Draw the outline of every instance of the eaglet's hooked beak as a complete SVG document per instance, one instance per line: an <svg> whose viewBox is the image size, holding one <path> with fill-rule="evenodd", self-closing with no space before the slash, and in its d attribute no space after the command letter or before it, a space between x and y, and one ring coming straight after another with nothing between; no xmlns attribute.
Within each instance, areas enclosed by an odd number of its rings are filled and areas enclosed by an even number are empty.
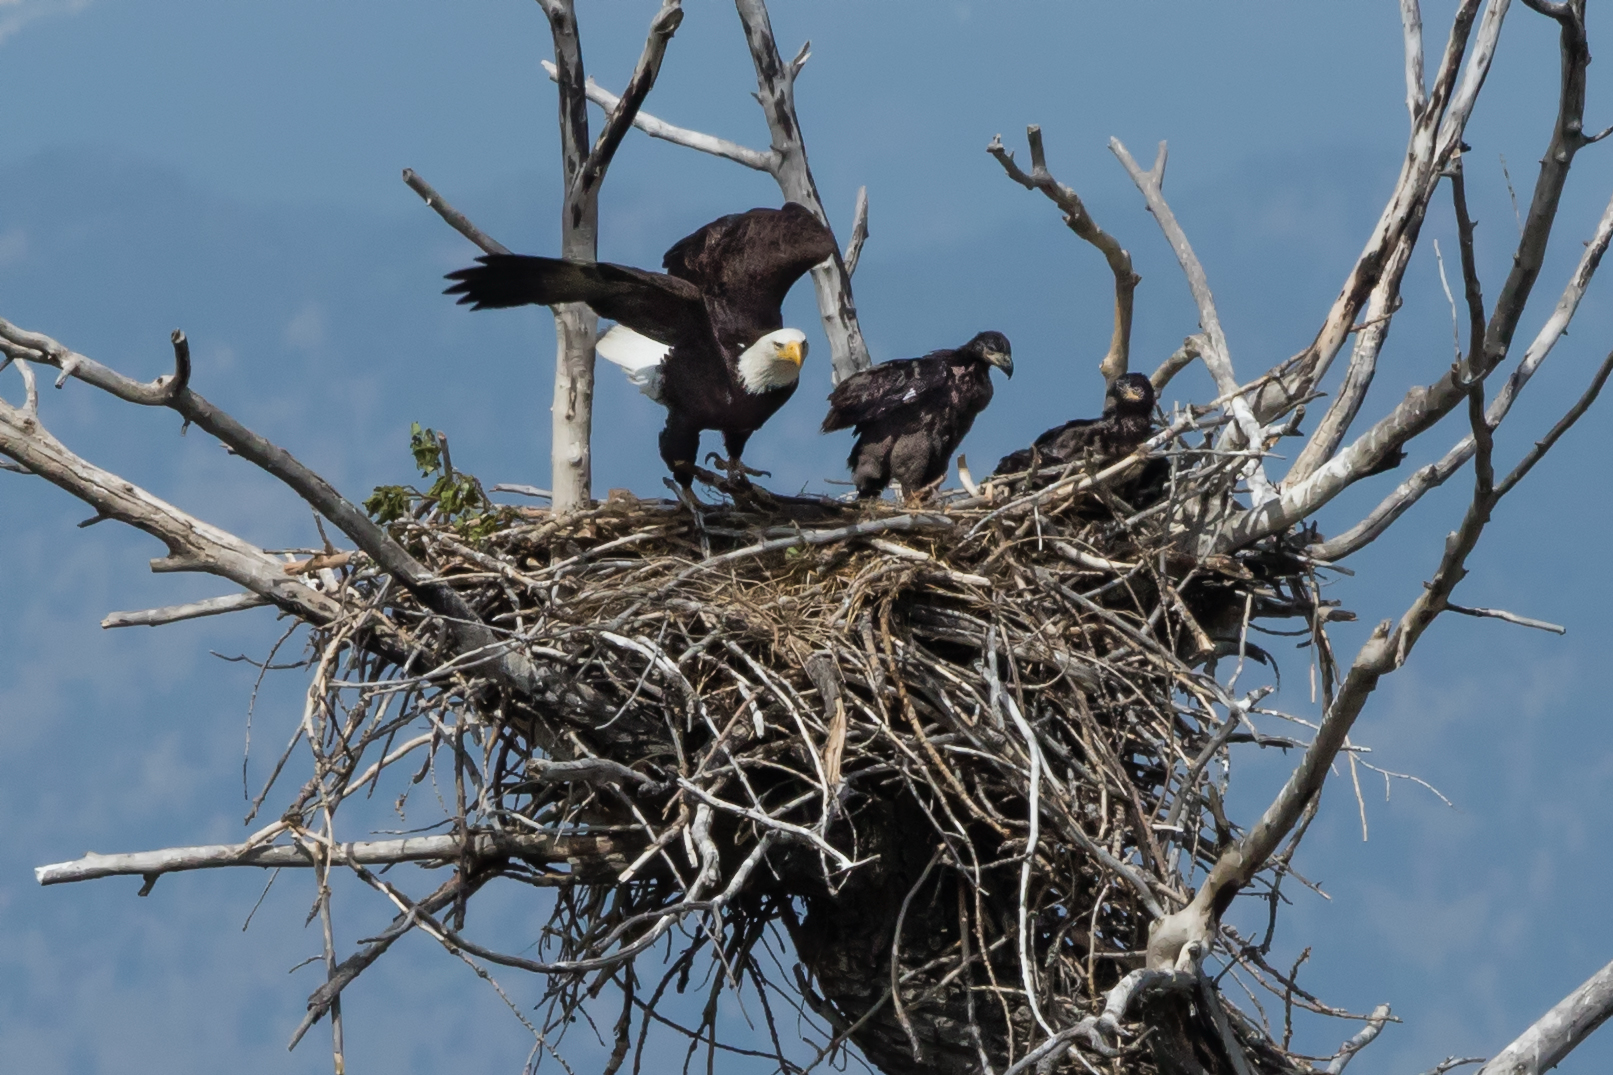
<svg viewBox="0 0 1613 1075"><path fill-rule="evenodd" d="M990 364L1002 370L1009 379L1013 376L1013 362L1011 356L1005 352L992 350L985 353L985 358Z"/></svg>

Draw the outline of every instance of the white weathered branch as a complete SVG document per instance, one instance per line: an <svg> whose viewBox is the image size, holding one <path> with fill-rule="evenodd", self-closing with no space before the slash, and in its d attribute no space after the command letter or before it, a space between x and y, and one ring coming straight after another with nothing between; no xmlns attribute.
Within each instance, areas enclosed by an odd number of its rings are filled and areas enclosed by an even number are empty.
<svg viewBox="0 0 1613 1075"><path fill-rule="evenodd" d="M759 151L719 137L674 125L640 110L633 118L633 126L650 136L681 146L723 158L753 169L773 174L778 164L778 157L770 151ZM617 107L620 98L600 85L590 76L585 83L587 99L609 113ZM552 81L558 81L558 70L553 62L546 60L541 64Z"/></svg>
<svg viewBox="0 0 1613 1075"><path fill-rule="evenodd" d="M1147 966L1155 969L1173 965L1183 946L1195 942L1209 944L1214 938L1222 915L1235 896L1260 871L1321 790L1332 763L1345 744L1352 725L1382 677L1401 667L1424 632L1448 605L1453 591L1467 573L1466 560L1478 543L1494 509L1588 407L1600 382L1583 396L1502 483L1494 483L1486 452L1476 473L1473 496L1458 529L1447 536L1443 555L1432 579L1397 622L1382 621L1363 644L1327 709L1312 741L1280 792L1258 821L1241 838L1220 855L1190 905L1150 924ZM1481 382L1468 387L1474 422L1483 424ZM1603 370L1613 370L1612 355Z"/></svg>
<svg viewBox="0 0 1613 1075"><path fill-rule="evenodd" d="M1557 1065L1576 1047L1613 1014L1613 963L1609 963L1566 997L1487 1063L1477 1075L1542 1075Z"/></svg>
<svg viewBox="0 0 1613 1075"><path fill-rule="evenodd" d="M1321 507L1467 398L1457 372L1448 371L1436 384L1412 389L1397 407L1308 478L1293 484L1286 483L1278 499L1237 519L1224 537L1226 548L1238 547L1258 537L1287 528ZM1519 394L1566 331L1613 238L1613 203L1611 199L1553 310L1486 413L1489 428L1498 428ZM1312 546L1307 552L1319 560L1335 560L1355 551L1377 537L1428 490L1442 483L1474 454L1472 434L1463 437L1443 458L1418 470L1357 525L1331 541Z"/></svg>
<svg viewBox="0 0 1613 1075"><path fill-rule="evenodd" d="M239 455L278 479L349 537L378 566L411 591L428 608L444 618L454 654L475 654L478 665L518 697L546 705L558 701L557 685L531 660L485 626L459 593L428 570L369 517L345 499L326 480L283 449L247 428L189 388L190 356L184 333L174 332L175 373L148 383L137 382L39 333L24 331L0 318L0 345L12 356L39 361L125 401L150 406L166 406L215 437ZM152 563L154 570L194 570L217 574L274 602L277 606L312 623L327 623L341 611L336 602L285 573L283 564L234 535L209 526L125 481L80 459L51 437L27 409L6 409L13 419L0 434L0 451L94 507L99 517L122 520L165 541L172 555Z"/></svg>
<svg viewBox="0 0 1613 1075"><path fill-rule="evenodd" d="M809 53L805 45L793 62L786 64L778 51L764 0L735 0L757 74L758 96L771 133L771 149L778 162L772 172L786 199L806 206L828 227L829 221L810 169L794 98L795 81ZM830 344L833 379L836 383L853 373L869 368L872 362L859 325L848 273L839 253L811 270L822 324Z"/></svg>
<svg viewBox="0 0 1613 1075"><path fill-rule="evenodd" d="M1549 168L1544 164L1510 276L1484 335L1484 351L1476 343L1470 347L1469 364L1482 376L1505 356L1502 340L1509 344L1538 270L1572 154L1578 149L1569 132L1577 129L1583 111L1584 65L1588 60L1581 22L1566 24L1562 37L1564 95L1549 156L1564 157ZM1519 364L1491 404L1488 413L1490 429L1498 428L1517 396L1565 332L1613 236L1613 203L1611 199L1552 313L1532 341ZM1328 560L1337 560L1373 541L1431 488L1438 487L1473 456L1474 444L1471 435L1465 436L1439 460L1421 468L1405 480L1362 521L1332 540L1313 547L1312 555ZM1346 473L1369 471L1374 464L1363 463L1348 468ZM1449 407L1460 400L1451 393Z"/></svg>
<svg viewBox="0 0 1613 1075"><path fill-rule="evenodd" d="M852 232L843 255L843 262L848 278L853 275L860 259L861 252L869 235L868 224L868 195L866 186L860 186L858 192L855 204Z"/></svg>
<svg viewBox="0 0 1613 1075"><path fill-rule="evenodd" d="M603 859L620 853L619 841L610 835L554 835L473 830L467 844L456 834L412 837L396 840L340 843L329 849L330 864L382 865L426 861L452 861L468 855L481 858L514 857L555 863L586 859ZM267 868L324 866L324 852L317 859L305 845L291 844L268 845L246 843L229 845L207 845L108 855L90 853L77 860L36 867L36 881L42 886L119 876L139 876L147 878L173 872L241 866Z"/></svg>
<svg viewBox="0 0 1613 1075"><path fill-rule="evenodd" d="M553 37L565 195L561 209L561 257L591 263L597 256L599 188L615 152L656 79L668 44L683 17L679 0L665 0L653 18L643 51L627 87L608 115L598 139L588 148L587 97L581 47L573 0L540 0ZM587 507L591 498L591 431L597 315L584 303L555 305L557 344L553 401L551 409L551 483L554 511L565 512Z"/></svg>
<svg viewBox="0 0 1613 1075"><path fill-rule="evenodd" d="M104 629L132 626L159 626L191 619L213 616L267 605L271 603L269 599L256 593L243 593L216 597L179 605L138 611L114 612L108 614L100 623Z"/></svg>
<svg viewBox="0 0 1613 1075"><path fill-rule="evenodd" d="M1239 388L1226 338L1204 270L1163 194L1163 182L1167 157L1167 143L1160 142L1154 167L1144 171L1118 138L1110 138L1109 146L1140 191L1180 264L1199 312L1200 325L1208 344L1200 354L1243 437L1244 445L1254 454L1263 450L1264 431ZM1276 495L1258 454L1249 460L1243 475L1256 505L1269 501Z"/></svg>
<svg viewBox="0 0 1613 1075"><path fill-rule="evenodd" d="M1425 80L1422 24L1419 0L1401 0L1400 4L1402 20L1407 94L1406 103L1411 122L1415 125L1428 100Z"/></svg>
<svg viewBox="0 0 1613 1075"><path fill-rule="evenodd" d="M1469 607L1447 602L1447 607L1449 611L1476 618L1494 618L1517 625L1541 630L1560 635L1566 634L1566 627L1556 624L1515 614L1505 610L1480 607Z"/></svg>
<svg viewBox="0 0 1613 1075"><path fill-rule="evenodd" d="M1014 162L1012 153L1004 148L999 135L994 137L986 149L1000 164L1011 179L1027 189L1041 191L1065 213L1064 222L1075 234L1095 247L1103 254L1115 279L1114 324L1110 346L1099 368L1108 384L1128 372L1135 289L1141 278L1133 269L1130 255L1115 238L1098 226L1074 189L1056 180L1047 168L1040 126L1032 125L1026 129L1033 169L1027 174Z"/></svg>
<svg viewBox="0 0 1613 1075"><path fill-rule="evenodd" d="M1380 1004L1371 1013L1365 1026L1343 1044L1339 1052L1324 1066L1316 1066L1317 1075L1341 1075L1345 1068L1358 1053L1378 1037L1384 1025L1389 1021L1391 1010L1389 1004Z"/></svg>
<svg viewBox="0 0 1613 1075"><path fill-rule="evenodd" d="M1560 16L1560 100L1552 132L1509 274L1481 340L1470 341L1469 377L1483 377L1504 358L1540 270L1567 175L1576 152L1593 141L1582 133L1586 70L1590 57L1585 37L1582 7L1569 6ZM1473 58L1439 132L1420 182L1428 196L1461 146L1460 129L1472 107L1494 49L1504 5L1494 4L1487 11ZM1376 352L1364 353L1359 342L1346 382L1329 413L1291 469L1285 485L1306 479L1334 454L1369 382ZM1428 200L1424 195L1385 261L1388 266L1374 290L1369 314L1386 298L1397 302L1399 281ZM1418 150L1415 137L1406 168L1411 169ZM1373 330L1381 336L1393 307L1384 314L1385 325Z"/></svg>
<svg viewBox="0 0 1613 1075"><path fill-rule="evenodd" d="M1451 32L1432 84L1412 126L1402 170L1376 226L1312 343L1283 375L1264 387L1253 406L1261 421L1270 421L1313 393L1356 324L1361 311L1402 241L1419 226L1446 160L1459 148L1461 135L1492 58L1507 0L1491 0L1462 86L1457 89L1457 79L1481 0L1463 0L1453 19ZM1408 92L1413 78L1411 28L1405 24L1408 58ZM1297 478L1307 471L1289 468ZM1416 37L1421 36L1419 15Z"/></svg>
<svg viewBox="0 0 1613 1075"><path fill-rule="evenodd" d="M19 409L0 399L0 453L93 507L99 516L123 522L155 537L168 548L168 556L151 562L155 571L195 571L218 575L313 623L327 623L341 614L341 606L330 597L285 574L279 561L235 535L206 523L71 452L48 432L27 405ZM28 361L22 360L16 364L31 379Z"/></svg>

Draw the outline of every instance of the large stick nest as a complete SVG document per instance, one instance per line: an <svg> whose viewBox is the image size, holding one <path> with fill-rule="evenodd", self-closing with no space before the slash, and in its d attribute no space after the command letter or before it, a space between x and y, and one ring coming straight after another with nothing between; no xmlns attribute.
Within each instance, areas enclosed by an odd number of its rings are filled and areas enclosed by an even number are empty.
<svg viewBox="0 0 1613 1075"><path fill-rule="evenodd" d="M363 607L318 637L318 775L298 804L309 812L366 778L364 752L425 772L397 743L427 746L441 788L452 765L454 831L483 840L417 917L459 951L549 975L549 1026L560 1027L611 983L622 1000L598 1002L614 1068L644 1063L644 1036L692 975L709 974L707 1003L685 1026L689 1058L714 1051L722 990L759 993L778 1067L807 1067L780 1044L775 1008L809 1009L826 1025L819 1062L850 1040L882 1071L1005 1071L1048 1033L1101 1010L1105 993L1141 962L1150 919L1189 900L1192 882L1235 834L1220 806L1228 744L1255 738L1238 717L1261 693L1235 700L1213 674L1215 663L1266 659L1247 637L1251 621L1292 616L1318 634L1328 615L1296 538L1199 560L1191 520L1217 517L1230 500L1239 461L1179 452L1096 487L1079 472L1024 479L977 496L950 492L914 509L745 494L696 523L686 506L617 494L591 511L554 518L534 509L455 517L426 495L392 531L499 632L499 649L528 658L552 687L543 701L516 697L486 673L492 650L431 666L447 624L356 560L340 583ZM1150 1030L1113 1057L1084 1046L1039 1067L1229 1071L1227 1027L1260 1070L1294 1070L1268 1029L1227 1003L1158 996L1137 1006ZM515 957L476 944L463 934L467 898L496 875L554 889L553 914L531 949ZM1284 987L1256 946L1228 936L1232 956L1255 978ZM785 975L778 931L786 931L802 964ZM383 620L389 647L355 646Z"/></svg>

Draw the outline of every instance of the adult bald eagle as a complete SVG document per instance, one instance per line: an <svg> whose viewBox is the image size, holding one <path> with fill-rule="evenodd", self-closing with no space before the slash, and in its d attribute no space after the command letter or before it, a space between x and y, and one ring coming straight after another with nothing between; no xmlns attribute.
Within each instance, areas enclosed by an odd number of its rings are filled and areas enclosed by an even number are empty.
<svg viewBox="0 0 1613 1075"><path fill-rule="evenodd" d="M894 476L907 496L914 496L945 475L952 454L994 394L988 370L994 365L1011 378L1013 370L1009 340L997 331L980 333L958 349L934 351L920 358L889 361L844 379L828 397L831 406L822 426L823 433L854 426L859 437L848 460L860 498L877 497Z"/></svg>
<svg viewBox="0 0 1613 1075"><path fill-rule="evenodd" d="M1026 472L1038 458L1042 466L1060 466L1079 459L1089 450L1110 460L1130 453L1150 436L1155 393L1147 376L1137 373L1128 373L1116 379L1107 389L1103 416L1095 419L1077 419L1048 430L1036 439L1031 448L1022 449L1005 456L996 467L994 475Z"/></svg>
<svg viewBox="0 0 1613 1075"><path fill-rule="evenodd" d="M660 455L685 488L693 479L702 430L719 430L723 436L731 476L744 472L739 459L749 437L794 393L807 346L803 332L784 327L780 307L791 286L810 268L835 254L833 234L804 206L791 202L779 209L759 208L718 218L673 245L663 258L664 274L613 264L505 254L481 256L478 266L448 274L456 283L445 291L475 309L585 302L598 314L619 322L597 342L598 354L623 367L642 391L667 408L667 421L659 439Z"/></svg>

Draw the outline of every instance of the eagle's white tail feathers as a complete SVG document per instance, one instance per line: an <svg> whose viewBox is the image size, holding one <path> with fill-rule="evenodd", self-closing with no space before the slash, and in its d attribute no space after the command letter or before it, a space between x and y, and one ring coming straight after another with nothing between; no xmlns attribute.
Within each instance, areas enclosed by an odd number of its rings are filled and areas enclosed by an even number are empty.
<svg viewBox="0 0 1613 1075"><path fill-rule="evenodd" d="M644 394L657 403L662 401L662 362L669 353L671 348L618 323L596 341L596 354L622 368L631 382Z"/></svg>
<svg viewBox="0 0 1613 1075"><path fill-rule="evenodd" d="M671 348L618 323L597 340L596 349L599 356L621 367L631 381L647 396L657 402L661 402L661 364Z"/></svg>

